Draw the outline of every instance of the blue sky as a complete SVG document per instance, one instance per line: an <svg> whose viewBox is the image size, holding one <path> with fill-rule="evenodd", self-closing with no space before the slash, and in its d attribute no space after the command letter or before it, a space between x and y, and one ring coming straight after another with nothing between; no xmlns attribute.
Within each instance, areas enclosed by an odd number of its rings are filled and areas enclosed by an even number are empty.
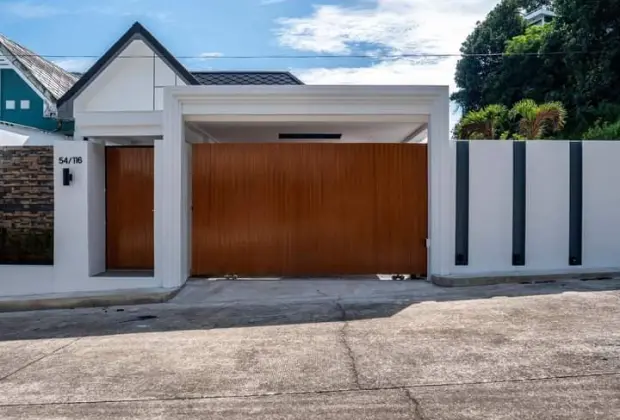
<svg viewBox="0 0 620 420"><path fill-rule="evenodd" d="M135 21L141 22L176 56L207 56L203 58L181 60L189 69L219 69L290 70L308 83L425 84L452 85L456 58L426 61L394 56L416 53L458 53L460 44L475 25L496 4L496 0L86 0L0 0L0 32L42 55L70 56L101 55ZM240 56L291 55L332 55L338 58L284 59L234 59L226 57ZM84 70L94 60L68 57L52 59L69 70ZM349 57L356 54L373 55L372 60Z"/></svg>

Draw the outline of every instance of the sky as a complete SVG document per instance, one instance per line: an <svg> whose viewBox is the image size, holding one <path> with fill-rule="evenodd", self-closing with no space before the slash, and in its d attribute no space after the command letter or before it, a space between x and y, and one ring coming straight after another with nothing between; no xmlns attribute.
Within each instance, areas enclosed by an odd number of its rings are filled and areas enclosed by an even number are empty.
<svg viewBox="0 0 620 420"><path fill-rule="evenodd" d="M180 60L189 70L290 70L305 82L315 84L417 84L448 85L454 90L454 71L458 58L424 59L407 58L402 55L425 53L458 54L461 43L474 27L494 6L499 0L0 0L0 32L39 54L49 56L66 56L50 58L69 71L85 71L95 59L74 56L100 56L136 21L142 23L175 56L189 57ZM235 56L275 56L303 56L308 58L268 58L234 59Z"/></svg>

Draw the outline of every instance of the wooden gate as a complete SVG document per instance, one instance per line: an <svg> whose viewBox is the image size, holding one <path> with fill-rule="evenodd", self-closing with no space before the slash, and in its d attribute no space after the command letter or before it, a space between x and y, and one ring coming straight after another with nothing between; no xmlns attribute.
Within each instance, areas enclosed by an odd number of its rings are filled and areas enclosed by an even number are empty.
<svg viewBox="0 0 620 420"><path fill-rule="evenodd" d="M241 275L333 275L387 273L426 273L427 257L427 145L391 144L321 144L245 143L241 144L199 144L193 146L192 225L192 274L197 275L218 275L235 273Z"/></svg>
<svg viewBox="0 0 620 420"><path fill-rule="evenodd" d="M107 269L154 269L154 151L153 147L106 147L106 228L107 232L106 243Z"/></svg>

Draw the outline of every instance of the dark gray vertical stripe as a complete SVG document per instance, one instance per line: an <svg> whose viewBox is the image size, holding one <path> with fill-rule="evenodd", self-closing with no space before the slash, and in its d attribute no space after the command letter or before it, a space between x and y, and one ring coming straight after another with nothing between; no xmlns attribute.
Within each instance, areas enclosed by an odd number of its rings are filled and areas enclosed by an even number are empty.
<svg viewBox="0 0 620 420"><path fill-rule="evenodd" d="M456 218L455 241L455 265L460 266L464 266L468 265L469 219L469 141L458 141L456 144Z"/></svg>
<svg viewBox="0 0 620 420"><path fill-rule="evenodd" d="M570 176L569 222L569 265L574 266L582 265L582 233L583 191L583 159L582 142L570 142Z"/></svg>
<svg viewBox="0 0 620 420"><path fill-rule="evenodd" d="M514 266L521 266L525 265L526 216L526 141L513 141L513 225L512 262Z"/></svg>

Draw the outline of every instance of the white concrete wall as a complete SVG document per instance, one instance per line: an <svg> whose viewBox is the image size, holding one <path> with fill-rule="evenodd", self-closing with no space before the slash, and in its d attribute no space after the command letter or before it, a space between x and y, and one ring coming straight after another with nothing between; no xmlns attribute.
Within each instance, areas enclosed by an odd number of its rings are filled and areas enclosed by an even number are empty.
<svg viewBox="0 0 620 420"><path fill-rule="evenodd" d="M105 159L105 147L103 144L91 143L88 148L88 206L89 250L89 275L95 275L105 271L106 267L106 195L105 186L106 182Z"/></svg>
<svg viewBox="0 0 620 420"><path fill-rule="evenodd" d="M179 79L170 67L156 56L149 46L140 40L135 40L124 49L119 55L76 99L74 103L74 112L78 113L87 112L157 111L161 111L163 107L163 87L168 86L180 86L186 84Z"/></svg>
<svg viewBox="0 0 620 420"><path fill-rule="evenodd" d="M454 242L444 246L443 251L450 254L452 261L449 275L549 274L609 270L620 270L620 189L612 187L620 184L620 142L583 141L583 257L581 266L569 266L570 141L528 141L526 147L526 266L512 266L513 158L513 144L509 141L471 141L470 145L469 226L469 264L465 266L454 266ZM440 221L444 224L454 226L454 212ZM455 147L451 147L451 166L455 165ZM451 179L451 191L455 194L455 179Z"/></svg>
<svg viewBox="0 0 620 420"><path fill-rule="evenodd" d="M13 297L27 295L43 295L53 293L53 284L54 266L3 265L0 265L0 299L4 297Z"/></svg>
<svg viewBox="0 0 620 420"><path fill-rule="evenodd" d="M560 268L568 268L569 237L569 146L568 142L531 141L526 144L526 262L528 268L539 270L554 270Z"/></svg>
<svg viewBox="0 0 620 420"><path fill-rule="evenodd" d="M26 266L0 265L0 297L49 294L84 293L161 287L154 277L107 277L93 276L105 271L105 168L104 147L98 143L78 141L57 141L54 145L54 197L55 201L54 218L54 266ZM68 186L62 186L62 171L65 167L70 169L73 175L73 182ZM59 164L59 157L81 158L83 162L67 165Z"/></svg>
<svg viewBox="0 0 620 420"><path fill-rule="evenodd" d="M469 269L476 267L483 267L488 271L502 270L511 264L512 244L512 146L511 142L472 142L470 146L470 236Z"/></svg>
<svg viewBox="0 0 620 420"><path fill-rule="evenodd" d="M583 213L583 265L599 268L620 267L620 164L620 141L606 142L587 141L583 145L583 196L584 200Z"/></svg>

